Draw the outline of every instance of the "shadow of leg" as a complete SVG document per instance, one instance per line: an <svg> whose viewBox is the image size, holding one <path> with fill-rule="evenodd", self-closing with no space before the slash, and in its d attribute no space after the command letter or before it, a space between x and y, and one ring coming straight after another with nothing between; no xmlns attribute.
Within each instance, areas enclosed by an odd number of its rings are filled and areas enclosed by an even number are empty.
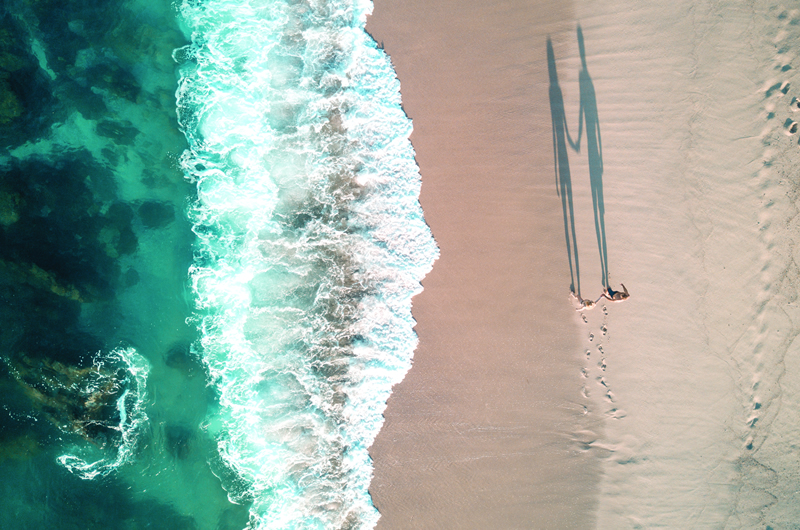
<svg viewBox="0 0 800 530"><path fill-rule="evenodd" d="M549 37L547 43L548 64L550 77L550 100L554 153L555 172L557 191L561 197L565 232L566 245L571 277L571 290L580 296L580 275L572 192L571 177L567 147L567 128L562 93L558 83L554 53Z"/></svg>

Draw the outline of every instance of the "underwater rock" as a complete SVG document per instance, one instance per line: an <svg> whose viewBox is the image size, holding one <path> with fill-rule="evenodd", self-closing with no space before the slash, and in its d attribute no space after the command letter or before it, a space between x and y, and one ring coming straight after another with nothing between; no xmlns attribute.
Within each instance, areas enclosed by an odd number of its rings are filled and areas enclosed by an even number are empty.
<svg viewBox="0 0 800 530"><path fill-rule="evenodd" d="M104 230L111 230L115 233L113 242L114 254L112 257L134 253L138 246L138 240L132 228L131 224L134 216L133 209L127 204L120 202L115 202L108 210L105 217L107 224L101 232L101 236ZM105 252L109 253L108 248Z"/></svg>
<svg viewBox="0 0 800 530"><path fill-rule="evenodd" d="M125 287L132 287L136 285L140 282L140 276L138 272L134 269L130 268L124 274L123 280Z"/></svg>
<svg viewBox="0 0 800 530"><path fill-rule="evenodd" d="M9 226L15 223L19 220L19 212L22 205L19 195L0 190L0 225L5 226Z"/></svg>
<svg viewBox="0 0 800 530"><path fill-rule="evenodd" d="M11 123L23 113L23 108L15 94L11 91L11 87L7 82L0 80L0 125L5 125Z"/></svg>
<svg viewBox="0 0 800 530"><path fill-rule="evenodd" d="M147 201L139 206L138 212L143 225L148 228L153 229L165 227L175 219L175 212L173 206L167 203L155 201Z"/></svg>
<svg viewBox="0 0 800 530"><path fill-rule="evenodd" d="M25 352L32 358L46 356L66 364L88 366L86 352L94 352L103 349L103 341L81 328L80 318L82 303L65 296L58 296L48 288L36 288L24 282L17 281L5 271L0 271L0 349L4 356L11 352ZM0 364L0 374L6 374L13 383L14 389L18 388L18 384L13 380L4 366Z"/></svg>
<svg viewBox="0 0 800 530"><path fill-rule="evenodd" d="M0 7L0 149L20 145L46 130L56 118L55 105L57 101L53 96L51 79L41 70L38 60L31 51L31 36L23 21L18 17L12 16Z"/></svg>
<svg viewBox="0 0 800 530"><path fill-rule="evenodd" d="M83 303L94 301L90 294L83 294L74 287L70 285L60 283L54 274L44 270L34 264L24 264L11 262L0 259L0 274L13 281L19 283L23 283L35 288L45 290L62 297Z"/></svg>
<svg viewBox="0 0 800 530"><path fill-rule="evenodd" d="M0 30L0 71L8 73L13 73L23 68L26 64L25 59L19 55L19 44L15 38L11 30L3 26ZM8 22L5 17L0 23L4 25Z"/></svg>
<svg viewBox="0 0 800 530"><path fill-rule="evenodd" d="M47 358L33 359L22 353L9 362L10 372L36 407L40 409L48 419L64 432L77 434L101 447L120 445L113 439L119 437L119 433L114 427L120 423L120 414L116 404L125 390L123 383L124 376L115 370L96 365L83 368L67 365Z"/></svg>
<svg viewBox="0 0 800 530"><path fill-rule="evenodd" d="M103 120L96 124L96 131L98 135L114 140L116 144L129 146L133 144L137 135L139 134L139 130L132 126L131 122L126 120L123 122L118 122L110 120Z"/></svg>
<svg viewBox="0 0 800 530"><path fill-rule="evenodd" d="M172 346L164 358L165 364L169 367L179 371L184 374L188 379L198 374L202 374L204 370L202 363L199 357L191 352L189 344L180 343Z"/></svg>
<svg viewBox="0 0 800 530"><path fill-rule="evenodd" d="M0 170L0 259L25 266L32 264L49 273L57 285L71 286L79 291L83 300L110 300L113 296L113 286L120 282L121 267L117 261L117 257L133 254L138 249L138 240L133 228L135 213L132 207L116 199L116 185L110 171L102 166L86 151L67 151L54 161L32 157L24 161L13 162Z"/></svg>
<svg viewBox="0 0 800 530"><path fill-rule="evenodd" d="M77 52L88 47L93 42L102 41L103 35L111 29L120 15L120 4L104 0L28 0L31 17L27 20L28 24L38 26L39 32L45 40L45 50L52 49L47 58L52 68L61 75L65 66L74 62ZM84 20L91 21L91 24L76 25L69 22Z"/></svg>
<svg viewBox="0 0 800 530"><path fill-rule="evenodd" d="M192 429L179 425L175 425L169 424L164 427L166 448L170 455L178 459L183 460L189 457L191 450L191 442L193 435Z"/></svg>
<svg viewBox="0 0 800 530"><path fill-rule="evenodd" d="M99 233L97 239L98 243L102 246L107 256L111 258L117 258L122 255L131 254L136 251L138 244L138 240L132 229L128 226L121 227L110 224L102 228Z"/></svg>
<svg viewBox="0 0 800 530"><path fill-rule="evenodd" d="M17 461L26 460L38 454L40 450L40 446L38 441L34 435L30 433L27 433L6 439L0 440L0 464L6 460L15 460Z"/></svg>
<svg viewBox="0 0 800 530"><path fill-rule="evenodd" d="M34 358L20 352L5 362L10 373L30 401L32 406L64 433L77 435L90 443L82 445L70 444L69 452L58 457L57 461L71 472L86 480L106 475L131 460L142 427L148 419L144 409L149 363L132 348L118 348L109 353L96 355L91 366L85 367L70 365L44 357Z"/></svg>
<svg viewBox="0 0 800 530"><path fill-rule="evenodd" d="M128 100L132 102L136 102L138 96L141 91L141 87L130 72L108 58L106 61L88 68L85 72L87 86L107 92L109 95Z"/></svg>
<svg viewBox="0 0 800 530"><path fill-rule="evenodd" d="M85 119L94 121L101 119L109 114L109 110L100 95L93 93L89 87L84 87L74 83L64 83L56 88L56 93L61 100L68 102L68 106L78 111Z"/></svg>

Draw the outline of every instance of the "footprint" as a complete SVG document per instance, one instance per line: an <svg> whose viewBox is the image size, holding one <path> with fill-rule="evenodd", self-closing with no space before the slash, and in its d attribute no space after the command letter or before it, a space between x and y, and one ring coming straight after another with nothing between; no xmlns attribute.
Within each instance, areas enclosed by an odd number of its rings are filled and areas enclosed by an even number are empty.
<svg viewBox="0 0 800 530"><path fill-rule="evenodd" d="M598 364L598 368L599 366L602 371L605 371L607 367L607 365L604 358Z"/></svg>
<svg viewBox="0 0 800 530"><path fill-rule="evenodd" d="M613 408L608 411L605 414L610 417L614 419L621 419L625 417L626 417L627 413L622 410L620 410L616 408Z"/></svg>
<svg viewBox="0 0 800 530"><path fill-rule="evenodd" d="M774 92L780 90L782 86L782 84L780 83L776 83L771 86L765 90L765 98L769 98Z"/></svg>
<svg viewBox="0 0 800 530"><path fill-rule="evenodd" d="M608 311L607 306L604 305L602 308L603 313L606 315L608 315Z"/></svg>
<svg viewBox="0 0 800 530"><path fill-rule="evenodd" d="M607 335L608 331L607 327L604 325L602 325L600 329L601 329L601 331L604 336ZM795 124L795 128L796 126L798 124Z"/></svg>
<svg viewBox="0 0 800 530"><path fill-rule="evenodd" d="M590 333L588 337L588 339L591 343L592 342L594 338L594 334L592 333Z"/></svg>
<svg viewBox="0 0 800 530"><path fill-rule="evenodd" d="M584 323L588 323L588 320L585 314L581 315L581 316Z"/></svg>
<svg viewBox="0 0 800 530"><path fill-rule="evenodd" d="M587 349L585 353L586 353L587 358L590 357L591 353L591 350Z"/></svg>

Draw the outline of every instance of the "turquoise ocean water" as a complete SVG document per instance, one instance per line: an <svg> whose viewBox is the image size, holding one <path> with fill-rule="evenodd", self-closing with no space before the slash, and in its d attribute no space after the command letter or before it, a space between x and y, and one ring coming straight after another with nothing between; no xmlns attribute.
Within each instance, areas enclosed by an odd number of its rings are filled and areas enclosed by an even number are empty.
<svg viewBox="0 0 800 530"><path fill-rule="evenodd" d="M0 389L0 528L119 529L372 528L379 517L367 492L373 471L367 450L381 426L386 399L408 370L416 343L410 306L438 252L418 205L420 179L409 137L411 126L400 105L399 84L388 58L363 30L370 1L199 1L9 0L0 7Z"/></svg>

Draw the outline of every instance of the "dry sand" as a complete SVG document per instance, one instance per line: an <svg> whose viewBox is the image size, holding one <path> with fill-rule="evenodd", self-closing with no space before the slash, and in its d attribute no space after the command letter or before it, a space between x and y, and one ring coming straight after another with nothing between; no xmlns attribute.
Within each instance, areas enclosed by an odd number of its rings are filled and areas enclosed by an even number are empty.
<svg viewBox="0 0 800 530"><path fill-rule="evenodd" d="M788 123L799 115L790 108L798 96L800 12L794 5L767 0L751 4L698 0L628 3L615 0L576 2L576 15L582 24L602 128L607 237L613 285L623 281L633 293L630 301L609 306L607 317L596 311L589 313L582 344L591 350L588 385L600 415L607 414L602 440L592 446L606 452L597 515L597 528L797 528L800 515L796 442L800 433L796 410L800 392L800 316L797 265L799 140L787 130ZM581 62L576 57L563 56L563 72L574 72ZM575 102L574 83L564 78L565 102ZM576 197L576 209L591 212L590 197ZM592 248L594 234L588 233L579 247ZM606 370L597 370L597 357L605 357Z"/></svg>
<svg viewBox="0 0 800 530"><path fill-rule="evenodd" d="M371 494L382 515L378 528L796 528L800 515L797 460L800 390L800 253L796 241L800 223L800 151L793 123L800 114L800 9L768 1L752 4L698 0L629 3L621 0L576 1L570 10L561 5L411 0L395 4L378 0L368 28L391 56L402 84L403 104L416 125L413 140L423 179L421 202L442 254L413 304L420 341L413 368L389 400L384 428L371 450L376 464ZM583 323L566 298L570 280L560 200L556 197L546 39L553 38L566 127L576 137L581 96L600 122L602 148L584 132L580 154L563 147L571 172L583 295L597 296L601 277L590 176L601 166L610 284L629 286L632 300L589 311ZM581 22L587 63L583 75L575 23Z"/></svg>
<svg viewBox="0 0 800 530"><path fill-rule="evenodd" d="M386 422L371 451L376 469L370 492L382 515L378 529L495 528L589 528L593 526L601 468L584 443L592 441L602 428L593 414L585 414L581 390L580 319L567 302L570 282L561 205L555 191L546 43L547 34L570 35L562 45L554 36L555 50L574 45L574 22L567 2L419 0L396 2L377 0L367 28L378 42L383 42L401 80L404 109L414 122L413 141L423 180L421 203L442 254L424 283L424 292L413 300L420 342L410 373L394 390L385 413Z"/></svg>

